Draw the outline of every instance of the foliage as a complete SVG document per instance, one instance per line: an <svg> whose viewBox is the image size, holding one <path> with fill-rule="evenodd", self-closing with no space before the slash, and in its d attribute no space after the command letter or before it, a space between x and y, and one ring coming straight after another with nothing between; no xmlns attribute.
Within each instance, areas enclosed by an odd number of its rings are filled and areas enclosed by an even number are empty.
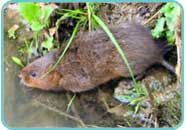
<svg viewBox="0 0 186 130"><path fill-rule="evenodd" d="M175 40L174 31L175 33L175 25L177 18L178 14L178 10L179 6L175 3L167 3L166 5L162 7L160 11L163 15L162 17L158 19L154 29L152 30L152 34L154 38L160 38L164 36L166 37L169 44L173 44Z"/></svg>
<svg viewBox="0 0 186 130"><path fill-rule="evenodd" d="M53 11L53 8L49 6L46 6L42 7L38 4L36 3L32 3L22 2L18 4L18 10L20 14L23 18L23 19L27 21L30 26L30 28L34 31L34 35L33 39L29 45L28 42L25 42L25 46L19 49L21 50L18 50L22 53L27 53L29 58L30 58L32 52L34 52L34 54L36 54L39 47L39 39L41 31L48 27L49 22L49 18ZM47 51L47 52L53 47L52 43L53 39L52 37L46 36L46 37L45 41L41 44L41 47L44 47ZM34 42L35 46L34 48L33 44Z"/></svg>
<svg viewBox="0 0 186 130"><path fill-rule="evenodd" d="M53 10L54 9L49 6L46 6L42 11L41 7L37 4L32 3L28 3L22 2L24 3L20 3L18 8L21 15L30 25L32 30L35 31L39 31L48 26L48 23L49 17L51 14Z"/></svg>
<svg viewBox="0 0 186 130"><path fill-rule="evenodd" d="M134 106L134 113L137 113L138 112L140 107L143 103L144 101L148 96L149 95L147 90L145 86L138 82L136 84L132 84L134 85L130 88L132 89L129 89L127 93L122 95L114 95L115 98L122 102L127 103L130 105Z"/></svg>
<svg viewBox="0 0 186 130"><path fill-rule="evenodd" d="M15 24L15 25L12 26L8 31L8 37L11 39L16 39L16 32L19 27L19 26Z"/></svg>
<svg viewBox="0 0 186 130"><path fill-rule="evenodd" d="M43 46L41 47L47 49L47 51L49 51L53 48L54 44L53 41L53 37L47 35L46 37L48 38L44 41L43 41L41 45Z"/></svg>

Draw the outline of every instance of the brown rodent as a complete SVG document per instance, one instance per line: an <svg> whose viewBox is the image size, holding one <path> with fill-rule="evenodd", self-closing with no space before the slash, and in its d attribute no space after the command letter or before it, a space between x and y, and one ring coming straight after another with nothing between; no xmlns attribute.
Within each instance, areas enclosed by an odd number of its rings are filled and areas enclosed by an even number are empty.
<svg viewBox="0 0 186 130"><path fill-rule="evenodd" d="M47 72L52 65L56 63L57 60L63 49L56 49L52 51L46 55L34 61L30 64L25 67L21 72L20 76L24 84L28 86L45 90L65 90L75 92L80 92L84 91L89 90L112 79L120 77L130 77L129 73L127 68L116 49L113 45L108 37L103 30L97 30L89 33L87 32L81 33L76 37L68 51L58 67L43 78L40 77ZM115 37L125 53L134 74L137 75L143 72L150 66L154 64L158 63L162 64L172 71L174 71L173 67L163 60L163 48L158 45L152 38L151 35L150 30L141 25L132 23L124 23L110 28Z"/></svg>

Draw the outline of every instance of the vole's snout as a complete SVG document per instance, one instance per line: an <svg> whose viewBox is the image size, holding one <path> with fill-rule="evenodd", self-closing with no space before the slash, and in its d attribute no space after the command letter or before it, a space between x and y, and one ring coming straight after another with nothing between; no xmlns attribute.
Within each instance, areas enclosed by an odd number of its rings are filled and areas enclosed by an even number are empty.
<svg viewBox="0 0 186 130"><path fill-rule="evenodd" d="M20 78L20 83L22 84L26 83L24 81L24 78L22 74L21 73L17 76Z"/></svg>
<svg viewBox="0 0 186 130"><path fill-rule="evenodd" d="M19 74L18 76L21 80L23 78L22 74Z"/></svg>

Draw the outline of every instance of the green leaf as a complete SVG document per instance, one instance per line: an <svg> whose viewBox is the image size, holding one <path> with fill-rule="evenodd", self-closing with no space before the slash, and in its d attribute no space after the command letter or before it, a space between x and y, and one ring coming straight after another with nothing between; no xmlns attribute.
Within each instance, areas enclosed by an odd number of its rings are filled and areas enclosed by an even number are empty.
<svg viewBox="0 0 186 130"><path fill-rule="evenodd" d="M166 33L166 37L169 44L173 44L175 40L174 32L172 31L167 31Z"/></svg>
<svg viewBox="0 0 186 130"><path fill-rule="evenodd" d="M53 48L53 37L49 37L49 35L46 40L47 41L42 42L42 47L46 48L48 51Z"/></svg>
<svg viewBox="0 0 186 130"><path fill-rule="evenodd" d="M41 14L42 16L41 10L39 5L32 3L21 2L20 4L19 2L18 9L22 17L31 24L34 22L40 22Z"/></svg>
<svg viewBox="0 0 186 130"><path fill-rule="evenodd" d="M155 97L155 105L158 106L159 106L161 102L161 98L159 97Z"/></svg>
<svg viewBox="0 0 186 130"><path fill-rule="evenodd" d="M46 6L43 12L44 13L43 17L44 21L44 24L47 25L48 23L49 18L52 12L53 12L53 8L49 6Z"/></svg>
<svg viewBox="0 0 186 130"><path fill-rule="evenodd" d="M163 17L158 20L155 27L152 31L152 34L154 38L159 38L163 35L165 35L169 44L173 44L175 41L174 30L175 32L175 24L178 17L178 12L179 6L175 3L171 2L173 3L168 3L162 7L160 11L163 15Z"/></svg>
<svg viewBox="0 0 186 130"><path fill-rule="evenodd" d="M175 3L169 3L165 5L161 10L161 11L164 15L166 19L166 24L168 28L168 30L173 31L174 31L175 25L177 19L178 11L179 6Z"/></svg>
<svg viewBox="0 0 186 130"><path fill-rule="evenodd" d="M34 22L31 24L31 28L32 30L37 32L43 29L44 27L45 26L38 22Z"/></svg>
<svg viewBox="0 0 186 130"><path fill-rule="evenodd" d="M13 62L22 67L24 67L24 65L20 59L18 57L12 56L12 58Z"/></svg>
<svg viewBox="0 0 186 130"><path fill-rule="evenodd" d="M16 31L18 30L19 26L20 25L14 24L8 31L8 37L11 39L16 39Z"/></svg>
<svg viewBox="0 0 186 130"><path fill-rule="evenodd" d="M137 105L135 106L135 110L134 113L136 114L138 112L141 105L141 102L137 103Z"/></svg>
<svg viewBox="0 0 186 130"><path fill-rule="evenodd" d="M152 31L152 36L155 38L160 38L163 34L165 22L165 18L163 17L159 19L158 20L155 26L155 27Z"/></svg>
<svg viewBox="0 0 186 130"><path fill-rule="evenodd" d="M15 30L14 30L10 28L8 31L8 37L11 39L16 39L16 35Z"/></svg>
<svg viewBox="0 0 186 130"><path fill-rule="evenodd" d="M161 12L162 13L166 16L164 17L168 17L173 18L177 16L178 12L178 8L179 8L177 4L175 3L169 3L167 4L160 10Z"/></svg>
<svg viewBox="0 0 186 130"><path fill-rule="evenodd" d="M175 30L175 24L176 20L174 20L171 18L166 18L166 22L167 28L168 30L173 31Z"/></svg>

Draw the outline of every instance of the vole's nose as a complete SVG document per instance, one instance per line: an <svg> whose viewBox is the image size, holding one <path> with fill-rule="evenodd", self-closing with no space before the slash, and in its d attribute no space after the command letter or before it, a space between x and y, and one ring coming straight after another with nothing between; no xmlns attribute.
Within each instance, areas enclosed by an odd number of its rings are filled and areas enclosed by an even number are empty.
<svg viewBox="0 0 186 130"><path fill-rule="evenodd" d="M19 74L18 77L22 79L22 74Z"/></svg>

